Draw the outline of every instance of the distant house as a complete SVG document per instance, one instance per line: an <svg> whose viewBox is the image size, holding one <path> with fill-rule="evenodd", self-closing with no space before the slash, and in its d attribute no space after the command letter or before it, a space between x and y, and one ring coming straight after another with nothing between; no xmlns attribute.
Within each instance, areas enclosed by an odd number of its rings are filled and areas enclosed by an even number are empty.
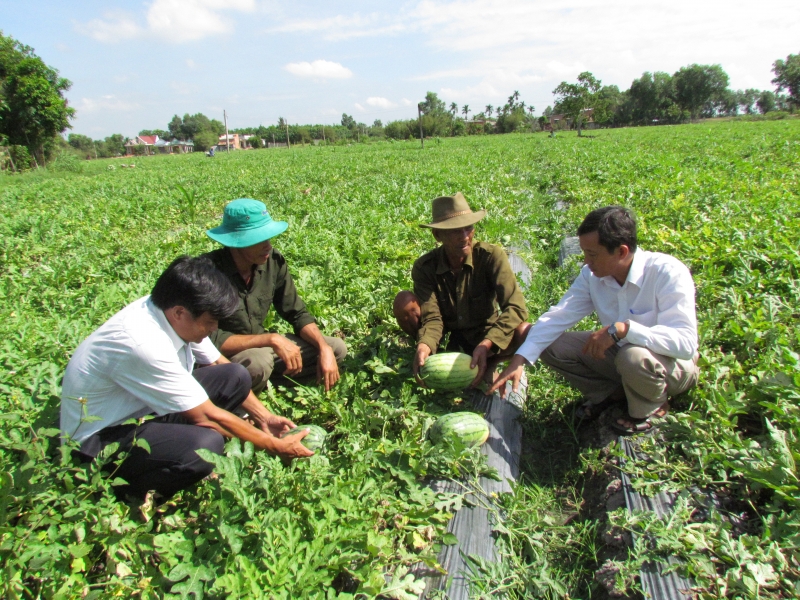
<svg viewBox="0 0 800 600"><path fill-rule="evenodd" d="M189 153L194 151L194 145L193 140L184 141L182 140L173 140L170 144L172 153Z"/></svg>
<svg viewBox="0 0 800 600"><path fill-rule="evenodd" d="M157 152L163 154L194 152L194 145L192 140L185 141L179 140L167 141L156 135L140 135L128 141L125 145L127 156L137 155L151 155Z"/></svg>
<svg viewBox="0 0 800 600"><path fill-rule="evenodd" d="M552 114L549 118L549 123L545 125L544 130L562 129L568 129L572 127L572 119L567 117L563 114ZM594 108L588 108L583 111L583 129L594 129L598 127L594 120Z"/></svg>
<svg viewBox="0 0 800 600"><path fill-rule="evenodd" d="M154 154L156 145L160 140L159 136L155 135L139 135L125 143L126 155L131 156L135 154Z"/></svg>
<svg viewBox="0 0 800 600"><path fill-rule="evenodd" d="M220 149L226 149L229 145L231 149L241 149L241 143L239 134L228 134L227 136L224 134L219 136L217 148Z"/></svg>

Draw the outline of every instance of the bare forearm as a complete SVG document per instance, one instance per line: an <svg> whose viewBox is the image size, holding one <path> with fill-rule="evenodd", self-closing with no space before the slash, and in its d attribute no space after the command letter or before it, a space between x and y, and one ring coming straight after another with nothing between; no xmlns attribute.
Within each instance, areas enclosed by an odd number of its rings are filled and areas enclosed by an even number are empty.
<svg viewBox="0 0 800 600"><path fill-rule="evenodd" d="M207 417L193 424L213 429L222 435L228 438L236 438L253 443L256 448L272 453L278 453L279 440L270 434L260 430L242 419L231 413L220 409L220 412L211 417Z"/></svg>
<svg viewBox="0 0 800 600"><path fill-rule="evenodd" d="M323 346L327 345L321 332L315 323L309 323L302 328L299 332L299 336L304 340L319 350L321 350Z"/></svg>
<svg viewBox="0 0 800 600"><path fill-rule="evenodd" d="M228 358L242 352L253 348L274 347L274 338L279 334L269 333L263 334L247 335L232 335L225 340L219 349L222 354Z"/></svg>

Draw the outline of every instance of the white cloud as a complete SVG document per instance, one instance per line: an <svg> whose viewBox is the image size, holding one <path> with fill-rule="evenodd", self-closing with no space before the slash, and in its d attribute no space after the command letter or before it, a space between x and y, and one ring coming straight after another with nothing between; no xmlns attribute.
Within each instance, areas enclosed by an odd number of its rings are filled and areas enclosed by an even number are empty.
<svg viewBox="0 0 800 600"><path fill-rule="evenodd" d="M391 15L376 13L365 15L356 13L351 15L339 15L332 17L317 19L302 19L291 21L268 30L269 33L312 33L323 32L323 39L330 41L338 41L363 37L386 36L398 34L408 30L407 24Z"/></svg>
<svg viewBox="0 0 800 600"><path fill-rule="evenodd" d="M90 112L101 111L131 111L139 108L138 104L122 100L113 95L105 95L97 99L83 97L77 107L78 111Z"/></svg>
<svg viewBox="0 0 800 600"><path fill-rule="evenodd" d="M190 59L187 59L186 62L187 67L191 69L197 68L196 67L197 65L194 60Z"/></svg>
<svg viewBox="0 0 800 600"><path fill-rule="evenodd" d="M406 98L403 98L402 101L401 101L404 106L410 106L414 104L412 101Z"/></svg>
<svg viewBox="0 0 800 600"><path fill-rule="evenodd" d="M366 108L360 104L359 103L355 103L354 105L357 110L361 112L365 112L366 110Z"/></svg>
<svg viewBox="0 0 800 600"><path fill-rule="evenodd" d="M331 79L344 79L352 77L352 71L339 63L325 60L316 60L312 62L306 62L290 63L284 66L285 70L299 77Z"/></svg>
<svg viewBox="0 0 800 600"><path fill-rule="evenodd" d="M88 36L98 41L107 43L112 42L118 42L137 37L143 34L144 30L139 26L129 14L121 11L116 12L110 11L104 14L104 19L94 19L86 23L76 23L75 27L78 32Z"/></svg>
<svg viewBox="0 0 800 600"><path fill-rule="evenodd" d="M374 107L385 108L385 109L394 108L398 106L397 104L385 98L381 97L369 97L366 101L367 104Z"/></svg>
<svg viewBox="0 0 800 600"><path fill-rule="evenodd" d="M139 37L154 37L164 42L178 43L198 40L210 36L231 32L234 26L231 18L223 15L232 12L252 12L256 7L255 0L153 0L149 7L145 16L146 26L140 25L132 14L120 11L105 13L103 19L94 19L86 23L77 23L75 27L77 31L101 42L116 42Z"/></svg>

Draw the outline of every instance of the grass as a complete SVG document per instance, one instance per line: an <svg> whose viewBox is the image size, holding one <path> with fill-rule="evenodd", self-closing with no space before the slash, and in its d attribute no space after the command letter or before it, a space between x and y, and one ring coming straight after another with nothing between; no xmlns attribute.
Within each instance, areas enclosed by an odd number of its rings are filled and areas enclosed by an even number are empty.
<svg viewBox="0 0 800 600"><path fill-rule="evenodd" d="M247 595L269 588L276 597L368 597L385 590L384 569L394 573L404 594L415 593L402 568L418 560L434 561L448 515L460 501L426 493L423 480L432 474L476 474L482 467L475 455L441 452L423 440L434 417L452 406L453 398L419 390L410 377L411 350L390 317L393 294L409 287L411 262L434 244L431 236L416 225L428 219L431 198L458 190L489 215L476 232L476 238L521 248L535 279L525 295L533 317L557 301L570 282L555 265L559 243L593 207L613 203L628 204L639 213L641 247L673 253L692 269L698 292L703 377L664 425L666 441L652 451L654 463L630 466L642 490L701 488L736 501L700 520L692 498L670 528L640 515L612 514L617 529L658 531L663 544L622 557L623 575L647 560L680 555L703 597L787 597L795 593L800 525L797 509L799 363L800 124L788 120L593 131L592 137L517 135L445 139L422 150L412 142L240 152L209 159L201 155L129 158L136 168L119 168L120 161L97 161L0 179L4 215L0 219L0 298L0 463L3 476L0 498L0 588L6 597L65 595ZM328 395L314 388L265 393L264 400L276 411L324 426L333 436L327 460L285 468L277 461L231 444L220 481L206 482L142 521L134 508L113 501L96 467L78 467L61 458L51 426L65 364L80 341L123 305L147 293L160 272L179 253L197 254L215 247L202 231L218 223L224 204L235 197L255 197L291 226L274 244L287 258L301 293L327 334L343 333L351 349L342 383ZM586 501L609 467L607 458L570 426L575 393L539 366L530 374L529 401L523 422L526 438L522 482L504 504L501 565L476 565L475 595L518 597L596 597L603 592L594 580L605 524ZM566 202L567 211L555 210L556 199Z"/></svg>

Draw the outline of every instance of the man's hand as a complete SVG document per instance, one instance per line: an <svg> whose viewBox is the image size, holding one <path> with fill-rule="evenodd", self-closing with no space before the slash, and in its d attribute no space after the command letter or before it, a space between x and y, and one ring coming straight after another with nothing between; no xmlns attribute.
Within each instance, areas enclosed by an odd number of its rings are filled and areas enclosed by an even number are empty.
<svg viewBox="0 0 800 600"><path fill-rule="evenodd" d="M614 339L608 333L609 325L598 330L592 333L583 348L582 352L589 355L598 360L603 360L608 349L615 345ZM616 325L618 333L618 337L622 339L626 336L628 329L628 324L624 322L617 322Z"/></svg>
<svg viewBox="0 0 800 600"><path fill-rule="evenodd" d="M269 413L263 420L259 421L259 425L263 432L269 433L276 437L279 437L292 429L296 428L296 424L287 418Z"/></svg>
<svg viewBox="0 0 800 600"><path fill-rule="evenodd" d="M412 371L416 380L420 385L425 386L425 382L419 378L419 370L425 363L431 353L431 349L427 344L421 343L418 344L416 353L412 365Z"/></svg>
<svg viewBox="0 0 800 600"><path fill-rule="evenodd" d="M478 367L478 372L475 377L470 386L474 388L480 384L487 368L487 358L491 350L492 342L488 340L484 340L477 345L472 355L472 360L470 364L470 368Z"/></svg>
<svg viewBox="0 0 800 600"><path fill-rule="evenodd" d="M510 361L508 366L498 377L486 393L489 396L499 389L501 398L505 398L506 392L506 387L505 385L508 380L512 380L512 390L514 393L518 392L520 381L523 374L525 362L525 358L518 354L515 354Z"/></svg>
<svg viewBox="0 0 800 600"><path fill-rule="evenodd" d="M289 459L313 456L315 454L300 442L309 433L310 429L305 429L297 433L278 439L279 443L275 449L279 457Z"/></svg>
<svg viewBox="0 0 800 600"><path fill-rule="evenodd" d="M299 347L283 335L274 334L269 345L284 363L286 368L283 374L290 376L299 374L302 369L302 358Z"/></svg>
<svg viewBox="0 0 800 600"><path fill-rule="evenodd" d="M326 392L330 390L338 381L340 377L338 366L333 350L328 344L322 344L319 354L317 365L317 384L323 384Z"/></svg>

